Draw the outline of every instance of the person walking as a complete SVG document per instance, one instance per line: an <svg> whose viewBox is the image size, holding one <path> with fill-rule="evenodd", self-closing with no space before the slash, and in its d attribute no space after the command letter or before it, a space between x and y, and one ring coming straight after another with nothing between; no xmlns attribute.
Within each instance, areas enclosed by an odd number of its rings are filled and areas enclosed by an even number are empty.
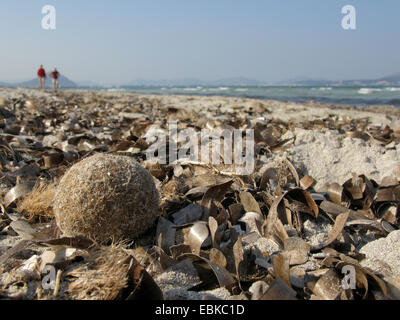
<svg viewBox="0 0 400 320"><path fill-rule="evenodd" d="M37 73L39 80L40 84L40 88L43 89L45 88L45 85L46 73L43 67L43 65L40 65L40 67L37 72Z"/></svg>
<svg viewBox="0 0 400 320"><path fill-rule="evenodd" d="M55 68L53 72L51 74L52 79L53 83L53 87L55 91L56 90L59 88L59 73L56 68Z"/></svg>

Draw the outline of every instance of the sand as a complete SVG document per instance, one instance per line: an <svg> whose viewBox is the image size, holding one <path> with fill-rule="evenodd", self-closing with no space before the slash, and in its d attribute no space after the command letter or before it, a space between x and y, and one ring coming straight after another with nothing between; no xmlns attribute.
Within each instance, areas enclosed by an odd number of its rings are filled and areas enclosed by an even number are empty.
<svg viewBox="0 0 400 320"><path fill-rule="evenodd" d="M303 168L302 173L312 176L317 182L314 188L318 191L327 191L327 184L334 182L341 184L352 177L352 173L359 175L363 174L379 183L384 176L394 176L400 179L400 144L393 144L388 146L384 146L375 142L371 143L358 138L350 138L338 133L336 130L328 130L321 132L296 128L293 132L289 132L285 137L295 136L294 146L287 151L285 156L292 161L296 168Z"/></svg>
<svg viewBox="0 0 400 320"><path fill-rule="evenodd" d="M400 244L400 230L391 232L387 237L370 242L361 248L360 252L366 255L365 259L361 261L361 265L368 268L374 272L382 276L386 283L390 294L396 299L400 299L400 250L399 252Z"/></svg>

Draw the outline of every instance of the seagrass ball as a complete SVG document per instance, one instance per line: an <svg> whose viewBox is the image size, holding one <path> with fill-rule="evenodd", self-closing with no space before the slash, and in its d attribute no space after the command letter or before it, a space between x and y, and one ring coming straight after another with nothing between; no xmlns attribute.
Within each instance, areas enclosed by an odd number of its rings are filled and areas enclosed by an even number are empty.
<svg viewBox="0 0 400 320"><path fill-rule="evenodd" d="M121 240L134 238L142 234L152 226L158 216L159 200L159 195L150 173L131 157L106 154L96 154L81 161L72 166L64 175L60 181L54 197L53 208L57 225L62 232L64 236L72 236L83 235L99 242L105 242L111 240Z"/></svg>

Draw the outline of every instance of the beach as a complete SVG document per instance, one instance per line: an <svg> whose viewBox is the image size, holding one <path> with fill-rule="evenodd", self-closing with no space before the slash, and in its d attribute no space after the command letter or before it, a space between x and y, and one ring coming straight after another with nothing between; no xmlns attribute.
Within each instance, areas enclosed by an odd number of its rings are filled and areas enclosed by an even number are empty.
<svg viewBox="0 0 400 320"><path fill-rule="evenodd" d="M246 207L244 199L240 198L247 213L256 210L268 213L275 198L296 187L306 190L320 206L322 200L332 200L332 189L342 187L339 204L380 223L383 216L373 216L378 210L372 203L381 187L397 187L400 177L400 108L392 106L360 107L254 99L237 97L182 95L142 95L133 93L72 90L54 92L25 89L0 88L1 137L3 146L1 155L2 165L0 190L4 205L0 240L1 256L21 239L21 234L9 227L12 216L17 220L25 216L16 205L27 193L15 195L15 199L9 199L9 191L19 183L58 180L71 165L88 156L97 153L110 153L133 157L150 171L160 195L160 214L175 225L188 223L187 219L180 223L171 216L189 205L200 205L199 198L193 197L195 188L204 197L206 188L223 184L232 179L240 178L242 185L234 183L236 192L250 192L258 202L259 208L251 210ZM171 137L171 122L176 126L178 133L188 129L195 135L206 129L210 132L238 130L244 134L248 129L254 133L254 167L245 175L240 173L232 163L224 163L225 154L217 165L197 158L159 165L146 157L146 150L152 145L147 135L157 129ZM165 297L171 299L246 299L244 292L255 292L254 287L239 293L223 287L196 291L188 290L199 283L199 276L182 272L178 263L168 267L149 267L149 262L143 257L147 270L162 290ZM259 259L258 265L269 271L275 264L264 258L284 249L278 245L258 231L254 241L248 237L254 230L250 222L241 222L251 227L243 235L243 250L251 256L255 251L269 252L265 256L255 253L255 259ZM304 219L304 239L313 247L322 246L332 228L333 222L324 217L317 220ZM342 253L357 252L367 244L397 232L397 213L393 213L390 232L348 233L353 240L353 248ZM292 287L301 290L307 275L321 268L317 261L318 257L309 252L308 258L291 271ZM48 249L36 246L31 255L27 253L9 259L1 268L5 270L0 280L1 287L17 265L34 256L40 256ZM392 294L396 296L396 284L400 271L396 263L382 278L393 285ZM16 287L1 291L2 296L24 295L28 298L35 298L36 290L21 293ZM156 243L152 232L136 243L147 250ZM226 223L220 215L216 216L223 234L219 249L224 252L222 241L228 239ZM359 205L359 201L366 201L368 188L375 190L369 205ZM42 217L30 221L32 225L52 221ZM292 222L285 221L286 236L297 233L288 227ZM311 289L313 297L330 297L315 289ZM357 189L357 183L361 183L361 195L357 198L351 191ZM269 202L261 197L264 191L273 195ZM216 200L228 211L229 206L221 199ZM389 203L397 206L399 198L394 197ZM134 253L138 260L144 253ZM275 170L275 174L268 175L271 169ZM229 225L237 224L230 219ZM385 184L390 177L391 184ZM255 276L251 283L257 283Z"/></svg>
<svg viewBox="0 0 400 320"><path fill-rule="evenodd" d="M386 126L399 133L400 128L400 108L388 106L362 107L350 107L310 103L300 103L213 96L147 95L113 92L66 91L55 94L26 89L1 89L0 96L4 99L24 99L33 105L26 111L37 111L36 99L45 104L54 104L58 107L49 109L63 115L68 126L77 126L76 130L65 130L66 123L61 123L39 137L46 147L57 147L65 151L69 149L61 146L72 135L88 133L104 139L109 140L113 131L135 129L135 123L146 123L147 128L154 124L163 126L166 131L168 121L176 121L185 127L192 127L198 130L226 125L239 121L241 129L254 128L257 123L267 126L275 121L280 135L277 140L293 139L278 152L272 152L259 159L258 167L283 156L288 157L302 174L311 176L316 180L319 191L325 191L324 184L335 182L342 183L351 177L351 173L363 174L379 182L385 175L400 174L399 164L400 156L398 144L378 140L365 137L365 132L371 129L383 132ZM91 122L113 123L112 127L98 125L91 127L81 126L80 117L92 111ZM54 144L57 134L62 135L63 139ZM45 112L46 105L39 106Z"/></svg>

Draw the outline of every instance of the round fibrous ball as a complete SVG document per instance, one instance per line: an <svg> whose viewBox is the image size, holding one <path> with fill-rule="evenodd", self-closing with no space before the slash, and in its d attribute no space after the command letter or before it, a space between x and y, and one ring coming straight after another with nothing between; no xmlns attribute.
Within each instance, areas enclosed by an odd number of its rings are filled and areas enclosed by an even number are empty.
<svg viewBox="0 0 400 320"><path fill-rule="evenodd" d="M54 197L53 208L57 224L65 236L72 236L83 235L99 242L105 242L111 240L124 240L134 238L142 234L152 226L158 216L159 200L159 195L150 173L131 157L106 154L97 154L81 161L71 167L61 179Z"/></svg>

